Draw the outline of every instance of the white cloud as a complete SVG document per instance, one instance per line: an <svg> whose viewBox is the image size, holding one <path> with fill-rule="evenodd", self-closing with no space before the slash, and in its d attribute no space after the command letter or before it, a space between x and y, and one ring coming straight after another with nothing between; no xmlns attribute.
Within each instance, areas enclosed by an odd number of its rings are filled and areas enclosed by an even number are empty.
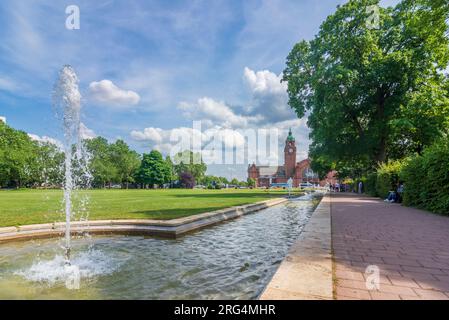
<svg viewBox="0 0 449 320"><path fill-rule="evenodd" d="M277 75L269 70L255 71L245 66L243 74L243 78L249 89L251 94L251 103L242 107L231 107L223 101L218 101L209 97L204 97L199 99L194 103L182 102L178 104L178 109L182 111L184 116L191 120L202 121L203 125L209 128L216 126L227 128L238 129L264 125L272 124L293 119L297 119L295 114L292 109L288 106L287 83L281 81L283 75Z"/></svg>
<svg viewBox="0 0 449 320"><path fill-rule="evenodd" d="M198 130L190 128L184 127L175 128L171 129L165 129L150 127L142 129L144 131L133 130L130 134L133 139L137 141L145 141L150 142L154 144L168 143L172 139L176 139L176 137L191 137L194 135L200 139L200 141L204 140L205 136Z"/></svg>
<svg viewBox="0 0 449 320"><path fill-rule="evenodd" d="M34 134L28 134L29 137L34 141L36 141L40 143L47 143L52 144L56 146L61 149L63 148L63 144L58 140L57 139L46 136L41 136Z"/></svg>
<svg viewBox="0 0 449 320"><path fill-rule="evenodd" d="M244 68L244 79L250 90L252 95L252 105L246 108L250 115L257 114L264 118L264 123L271 123L296 118L296 116L292 109L288 106L287 83L282 81L281 83L282 75L277 75L267 70L258 71L254 71L247 67Z"/></svg>
<svg viewBox="0 0 449 320"><path fill-rule="evenodd" d="M238 131L229 129L225 129L218 127L210 128L202 132L198 129L183 127L174 128L165 130L160 128L149 127L142 130L143 131L133 130L130 134L132 139L136 141L146 143L152 148L160 151L165 154L177 153L179 151L191 149L194 147L203 149L204 147L213 148L225 146L225 148L232 149L233 147L242 148L245 144L245 137Z"/></svg>
<svg viewBox="0 0 449 320"><path fill-rule="evenodd" d="M89 86L89 94L92 100L104 105L110 105L120 107L127 107L132 106L138 104L140 100L140 96L136 92L128 90L124 90L116 86L112 81L108 80L102 80L97 82L91 82Z"/></svg>
<svg viewBox="0 0 449 320"><path fill-rule="evenodd" d="M228 105L221 101L217 101L208 97L205 97L198 99L197 103L193 104L185 102L181 102L178 106L179 110L183 111L184 116L192 120L198 120L202 121L204 125L208 127L217 126L236 129L246 127L252 123L256 123L260 118L257 116L248 116L236 114Z"/></svg>
<svg viewBox="0 0 449 320"><path fill-rule="evenodd" d="M244 79L251 92L252 106L231 107L223 101L219 101L209 97L200 98L194 103L182 102L178 104L178 110L182 111L184 116L194 122L193 128L183 127L165 130L160 128L149 127L139 131L135 130L131 132L131 136L134 140L147 143L153 148L169 154L176 144L172 136L181 137L191 142L194 135L201 141L201 147L204 152L204 147L218 148L225 147L224 152L225 157L232 153L233 148L247 148L245 138L247 129L253 130L262 129L276 129L280 130L278 138L278 150L270 150L268 154L257 154L259 160L271 163L284 160L282 156L286 136L290 127L297 142L298 161L307 157L309 141L308 136L309 132L306 119L298 119L288 105L287 84L281 82L281 76L267 70L255 71L245 67L244 72ZM196 121L201 122L201 128L195 125ZM188 145L181 149L189 149ZM249 148L246 152L250 152Z"/></svg>
<svg viewBox="0 0 449 320"><path fill-rule="evenodd" d="M146 128L142 131L133 130L130 134L133 139L137 141L150 141L155 143L159 143L162 142L162 134L163 130L159 128L148 127L150 128Z"/></svg>
<svg viewBox="0 0 449 320"><path fill-rule="evenodd" d="M263 95L270 94L279 94L286 95L287 85L285 82L281 82L282 78L282 75L277 75L267 70L258 71L256 72L245 66L244 71L244 77L250 87L255 94L259 94Z"/></svg>
<svg viewBox="0 0 449 320"><path fill-rule="evenodd" d="M86 127L82 122L80 125L79 132L82 139L92 139L96 137L98 137L97 136L93 130Z"/></svg>

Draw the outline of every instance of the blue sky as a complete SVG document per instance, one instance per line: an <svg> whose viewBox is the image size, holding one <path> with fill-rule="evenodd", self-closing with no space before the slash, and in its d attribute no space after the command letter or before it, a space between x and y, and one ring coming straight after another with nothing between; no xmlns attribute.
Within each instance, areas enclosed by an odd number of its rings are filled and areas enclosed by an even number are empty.
<svg viewBox="0 0 449 320"><path fill-rule="evenodd" d="M71 64L78 73L83 101L82 120L86 137L100 135L112 140L122 138L141 153L155 147L166 153L168 149L167 136L171 129L185 130L192 127L192 120L202 120L208 127L221 126L237 129L256 127L275 127L286 131L291 125L298 142L298 159L307 155L308 138L305 122L298 120L288 106L285 85L279 84L279 75L283 70L286 57L294 44L302 39L311 39L318 30L320 23L344 0L196 1L135 1L131 0L67 1L39 1L1 0L0 8L0 116L5 116L10 125L34 135L38 138L50 137L58 139L61 135L51 108L51 92L59 69L65 64ZM76 4L80 9L80 30L65 29L66 6ZM245 178L244 166L239 168L212 168L212 173ZM382 1L386 6L395 1Z"/></svg>

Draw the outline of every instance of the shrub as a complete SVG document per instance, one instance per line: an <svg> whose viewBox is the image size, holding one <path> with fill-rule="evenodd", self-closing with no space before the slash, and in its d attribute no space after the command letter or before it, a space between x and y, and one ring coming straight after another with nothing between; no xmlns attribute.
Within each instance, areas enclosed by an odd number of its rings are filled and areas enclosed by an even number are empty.
<svg viewBox="0 0 449 320"><path fill-rule="evenodd" d="M391 161L380 165L377 171L376 188L376 192L378 196L383 198L388 196L389 191L396 190L399 182L399 175L402 167L404 163L403 161Z"/></svg>
<svg viewBox="0 0 449 320"><path fill-rule="evenodd" d="M404 194L404 204L419 207L434 212L449 215L449 141L447 138L426 149L422 156L417 156L411 159L403 169L400 174L405 183Z"/></svg>
<svg viewBox="0 0 449 320"><path fill-rule="evenodd" d="M424 205L427 197L426 193L427 193L424 183L425 177L423 163L423 157L419 156L415 156L408 161L407 165L403 167L400 173L400 178L404 181L404 185L403 204L409 206L421 207L425 207Z"/></svg>
<svg viewBox="0 0 449 320"><path fill-rule="evenodd" d="M371 172L364 178L362 178L362 181L364 185L365 189L365 193L370 195L373 196L378 196L376 189L377 173L375 172Z"/></svg>
<svg viewBox="0 0 449 320"><path fill-rule="evenodd" d="M183 188L192 189L195 185L195 179L191 173L189 172L184 172L179 175L180 180L180 183Z"/></svg>

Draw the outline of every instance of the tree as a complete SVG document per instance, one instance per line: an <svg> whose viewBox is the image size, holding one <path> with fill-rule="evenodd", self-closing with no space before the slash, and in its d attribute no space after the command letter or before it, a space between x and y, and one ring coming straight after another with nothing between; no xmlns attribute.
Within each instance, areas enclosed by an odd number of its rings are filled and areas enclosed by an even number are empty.
<svg viewBox="0 0 449 320"><path fill-rule="evenodd" d="M377 163L400 157L410 152L419 151L439 137L447 126L448 105L447 81L442 71L447 67L449 59L449 41L447 35L448 28L446 21L449 15L449 3L443 0L404 0L393 8L380 8L380 24L378 29L372 29L367 25L369 5L378 5L378 0L351 0L342 6L321 25L319 34L311 41L302 41L295 45L287 58L287 65L283 75L283 81L288 81L289 104L301 118L309 113L308 125L311 129L310 155L314 166L323 169L357 166L361 168L374 168Z"/></svg>
<svg viewBox="0 0 449 320"><path fill-rule="evenodd" d="M183 188L185 188L192 189L195 185L195 179L193 175L189 172L182 172L180 175L180 183Z"/></svg>
<svg viewBox="0 0 449 320"><path fill-rule="evenodd" d="M190 172L195 179L195 181L201 181L205 174L207 170L207 166L203 161L199 153L194 153L190 150L186 150L175 155L174 160L175 165L174 166L175 171L178 176L182 173L186 172Z"/></svg>
<svg viewBox="0 0 449 320"><path fill-rule="evenodd" d="M47 187L51 186L53 187L62 185L64 180L64 154L58 147L58 146L49 142L36 142L37 145L34 164L33 169L33 176L32 180L39 185Z"/></svg>
<svg viewBox="0 0 449 320"><path fill-rule="evenodd" d="M247 181L247 186L251 188L257 187L256 186L256 180L253 178L248 178Z"/></svg>
<svg viewBox="0 0 449 320"><path fill-rule="evenodd" d="M167 164L164 160L160 152L156 150L152 150L149 154L143 154L143 156L141 164L137 174L138 181L144 185L150 185L152 188L156 185L161 185L170 181L170 176Z"/></svg>
<svg viewBox="0 0 449 320"><path fill-rule="evenodd" d="M171 156L167 156L165 160L166 166L166 170L167 182L172 183L177 177L175 169L172 161L170 157Z"/></svg>
<svg viewBox="0 0 449 320"><path fill-rule="evenodd" d="M122 186L125 185L127 190L130 183L135 182L134 178L136 173L139 168L141 162L140 157L138 153L130 149L128 145L122 140L117 140L115 143L110 145L109 147L111 155L111 159L113 164L116 168L118 179Z"/></svg>
<svg viewBox="0 0 449 320"><path fill-rule="evenodd" d="M109 146L108 142L105 138L101 137L97 137L93 139L85 140L86 147L91 157L89 167L90 167L90 171L93 177L93 185L96 186L105 187L107 183L110 187L113 181L114 182L118 180L118 171L112 159L112 155Z"/></svg>
<svg viewBox="0 0 449 320"><path fill-rule="evenodd" d="M235 178L233 178L230 182L231 185L238 186L239 184L239 180Z"/></svg>
<svg viewBox="0 0 449 320"><path fill-rule="evenodd" d="M36 155L38 147L37 143L33 142L25 132L16 130L1 122L0 123L0 186L6 186L11 185L19 188L27 184L32 182L33 170L36 164Z"/></svg>

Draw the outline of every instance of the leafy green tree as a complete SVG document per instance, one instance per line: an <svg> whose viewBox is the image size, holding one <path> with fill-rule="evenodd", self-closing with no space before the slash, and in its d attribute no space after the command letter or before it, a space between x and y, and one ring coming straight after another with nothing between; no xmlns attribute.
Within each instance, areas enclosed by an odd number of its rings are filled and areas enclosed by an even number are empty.
<svg viewBox="0 0 449 320"><path fill-rule="evenodd" d="M126 186L126 189L128 189L129 183L135 182L134 178L136 173L139 168L141 162L139 154L133 150L131 150L127 144L122 140L118 140L109 146L111 156L112 164L115 166L118 179L122 186Z"/></svg>
<svg viewBox="0 0 449 320"><path fill-rule="evenodd" d="M287 65L283 75L283 81L288 81L289 104L301 118L309 113L308 125L311 129L311 139L310 154L315 166L324 169L345 167L374 168L378 163L403 156L410 152L419 151L438 137L447 125L448 104L447 81L442 71L447 67L449 58L448 26L446 22L449 15L449 2L442 0L404 0L393 8L380 8L380 28L370 28L367 24L369 17L368 5L378 5L378 0L352 0L337 8L336 12L328 17L321 26L318 34L312 41L302 41L295 45L287 58Z"/></svg>
<svg viewBox="0 0 449 320"><path fill-rule="evenodd" d="M239 184L237 184L241 187L248 187L248 185L247 181L239 181Z"/></svg>
<svg viewBox="0 0 449 320"><path fill-rule="evenodd" d="M170 176L167 164L163 158L160 152L156 150L152 150L149 154L143 154L142 161L138 173L137 172L138 182L144 185L150 185L152 188L156 185L161 185L169 182Z"/></svg>
<svg viewBox="0 0 449 320"><path fill-rule="evenodd" d="M33 169L33 181L41 186L48 187L62 186L64 177L64 153L54 144L47 142L36 142L37 145L34 164Z"/></svg>
<svg viewBox="0 0 449 320"><path fill-rule="evenodd" d="M175 165L174 166L175 171L178 176L182 173L186 172L190 172L192 174L196 181L201 181L205 174L207 170L207 165L203 161L199 153L194 153L190 150L186 150L175 155L174 160Z"/></svg>
<svg viewBox="0 0 449 320"><path fill-rule="evenodd" d="M256 187L256 180L253 178L248 178L247 181L247 186L250 187L254 187L252 188Z"/></svg>
<svg viewBox="0 0 449 320"><path fill-rule="evenodd" d="M0 186L14 186L18 188L25 186L32 182L33 170L36 163L36 152L38 148L37 144L31 140L29 136L23 131L16 130L1 122L0 123Z"/></svg>
<svg viewBox="0 0 449 320"><path fill-rule="evenodd" d="M171 183L178 178L172 161L170 157L171 156L167 156L165 160L166 164L166 174L168 178L166 179L168 180L167 182Z"/></svg>
<svg viewBox="0 0 449 320"><path fill-rule="evenodd" d="M235 178L233 178L230 182L231 185L238 186L239 184L239 180Z"/></svg>
<svg viewBox="0 0 449 320"><path fill-rule="evenodd" d="M91 157L89 167L90 165L90 171L93 177L93 185L100 187L106 187L107 183L110 187L113 182L119 180L118 175L118 171L113 161L111 151L108 142L105 138L101 137L97 137L93 139L85 140L86 147Z"/></svg>

